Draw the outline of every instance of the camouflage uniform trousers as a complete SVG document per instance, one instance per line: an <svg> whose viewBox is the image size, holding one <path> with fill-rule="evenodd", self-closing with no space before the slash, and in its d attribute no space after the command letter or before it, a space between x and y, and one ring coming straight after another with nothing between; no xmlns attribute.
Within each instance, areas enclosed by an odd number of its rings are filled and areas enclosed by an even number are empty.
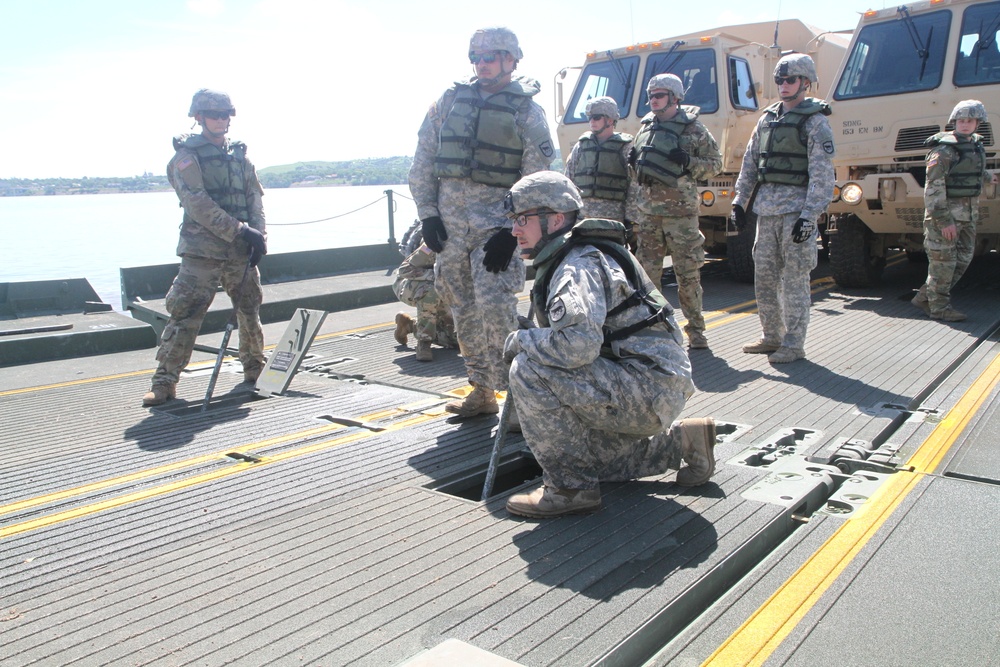
<svg viewBox="0 0 1000 667"><path fill-rule="evenodd" d="M926 292L931 312L941 312L949 306L951 291L964 274L974 255L976 232L976 222L957 220L953 221L957 229L956 239L949 241L942 236L938 223L925 219L924 226L924 246L929 260Z"/></svg>
<svg viewBox="0 0 1000 667"><path fill-rule="evenodd" d="M792 240L792 230L799 217L799 212L777 215L758 215L756 237L752 253L755 264L755 292L764 340L797 350L803 350L810 316L811 301L810 272L818 265L815 235L798 244Z"/></svg>
<svg viewBox="0 0 1000 667"><path fill-rule="evenodd" d="M526 442L542 468L544 483L561 489L596 489L601 481L616 482L663 474L670 469L678 469L682 463L680 443L669 436L669 428L684 407L689 380L651 368L637 359L615 360L599 357L591 364L571 369L548 366L530 360L523 351L515 357L510 368L510 387Z"/></svg>
<svg viewBox="0 0 1000 667"><path fill-rule="evenodd" d="M244 260L217 260L184 256L181 260L179 272L166 296L165 306L171 317L163 330L156 358L159 364L152 380L152 385L177 383L180 373L188 364L204 318L221 284L231 299L235 298L241 284L247 264ZM246 374L263 369L266 361L263 354L263 335L259 314L262 297L259 273L255 267L250 268L241 292L238 312L239 342L239 356Z"/></svg>
<svg viewBox="0 0 1000 667"><path fill-rule="evenodd" d="M700 280L700 269L705 264L704 237L699 229L697 215L674 217L651 215L638 211L637 218L639 237L639 245L636 255L644 269L656 287L661 288L664 256L670 255L672 259L672 264L678 286L678 299L687 323L684 328L688 332L705 330L705 323L702 311L703 291Z"/></svg>
<svg viewBox="0 0 1000 667"><path fill-rule="evenodd" d="M441 299L434 285L434 277L433 266L421 269L404 262L399 269L393 285L394 293L402 303L416 308L417 312L414 335L418 341L428 341L443 347L454 348L458 345L453 319L447 304Z"/></svg>
<svg viewBox="0 0 1000 667"><path fill-rule="evenodd" d="M507 270L492 274L483 265L484 245L497 229L484 229L483 224L470 224L450 217L443 211L448 237L435 263L435 286L446 302L450 304L460 349L471 384L502 391L507 389L507 367L502 358L503 347L507 334L517 328L517 295L524 287L526 269L519 255L515 251Z"/></svg>

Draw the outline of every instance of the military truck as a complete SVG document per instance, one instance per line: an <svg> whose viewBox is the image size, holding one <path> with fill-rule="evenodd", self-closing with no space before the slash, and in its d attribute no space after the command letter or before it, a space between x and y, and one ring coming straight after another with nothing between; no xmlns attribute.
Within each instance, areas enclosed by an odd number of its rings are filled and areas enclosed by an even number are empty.
<svg viewBox="0 0 1000 667"><path fill-rule="evenodd" d="M833 81L850 41L849 33L824 31L796 20L735 25L586 54L583 66L563 69L556 77L555 88L559 146L564 158L588 127L585 109L588 100L607 95L617 100L622 116L617 129L635 135L642 117L650 110L644 87L652 75L668 72L679 76L686 88L685 105L700 106L700 119L718 141L723 158L723 172L708 181L700 183L700 227L706 238L706 248L713 252L727 251L734 277L747 282L754 278L751 252L754 230L752 223L739 235L728 222L735 185L745 149L762 109L778 99L772 71L783 52L796 51L809 54L816 62L820 83ZM571 92L573 74L578 74Z"/></svg>
<svg viewBox="0 0 1000 667"><path fill-rule="evenodd" d="M865 287L878 283L890 249L903 249L914 262L923 258L923 188L925 180L925 139L954 125L947 120L956 103L969 98L984 101L990 121L979 126L987 151L987 169L996 170L999 165L993 129L1000 113L1000 53L997 42L1000 25L1000 2L976 0L932 0L865 13L860 19L848 52L828 97L834 112L830 119L836 145L837 197L828 209L830 218L826 231L833 278L843 287ZM981 196L981 212L975 250L977 255L996 249L1000 240L1000 207L996 186L986 186Z"/></svg>

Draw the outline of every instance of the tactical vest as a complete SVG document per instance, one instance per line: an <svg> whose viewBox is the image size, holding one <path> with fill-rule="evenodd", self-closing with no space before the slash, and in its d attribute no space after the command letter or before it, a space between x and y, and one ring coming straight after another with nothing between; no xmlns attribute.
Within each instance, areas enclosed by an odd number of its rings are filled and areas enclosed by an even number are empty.
<svg viewBox="0 0 1000 667"><path fill-rule="evenodd" d="M622 148L632 140L631 134L615 133L600 144L595 138L593 132L586 132L579 138L579 160L573 175L573 181L580 190L582 196L619 201L624 201L627 193L628 177L625 163L621 156Z"/></svg>
<svg viewBox="0 0 1000 667"><path fill-rule="evenodd" d="M672 188L676 188L680 177L687 172L685 168L667 157L670 151L680 146L680 137L687 126L697 119L699 111L699 107L681 106L673 118L665 122L659 122L653 113L648 114L641 120L642 126L635 139L637 176L640 183L647 184L651 181L662 183Z"/></svg>
<svg viewBox="0 0 1000 667"><path fill-rule="evenodd" d="M669 331L673 330L668 318L674 313L672 308L656 287L647 292L640 277L643 273L640 265L625 246L625 228L620 222L601 219L584 219L573 226L571 230L550 241L534 260L535 278L531 293L532 306L540 326L549 327L546 308L552 274L573 247L580 245L591 245L612 258L622 268L633 291L625 300L607 313L606 320L635 307L642 307L648 312L646 317L626 327L614 330L605 324L602 355L607 356L611 354L611 343L625 338L661 322L666 323Z"/></svg>
<svg viewBox="0 0 1000 667"><path fill-rule="evenodd" d="M519 134L516 122L517 115L526 101L540 90L537 83L519 79L510 83L501 91L484 100L477 89L467 84L456 84L453 104L440 130L439 146L434 165L434 175L440 178L468 178L477 183L508 188L520 179L524 144Z"/></svg>
<svg viewBox="0 0 1000 667"><path fill-rule="evenodd" d="M813 114L831 115L832 110L826 102L812 98L806 98L799 105L779 117L782 102L776 103L766 109L758 126L760 152L757 165L759 182L805 186L809 181L808 138L805 134L804 125Z"/></svg>
<svg viewBox="0 0 1000 667"><path fill-rule="evenodd" d="M245 155L247 146L241 142L232 142L224 149L216 146L199 134L177 137L172 140L175 150L186 148L195 154L201 171L206 193L228 214L243 222L249 222L249 210L246 195ZM184 222L195 223L185 213Z"/></svg>
<svg viewBox="0 0 1000 667"><path fill-rule="evenodd" d="M946 198L977 197L981 193L985 170L985 149L980 135L972 134L967 141L961 140L952 132L942 132L928 138L924 143L928 146L945 145L949 146L957 151L959 158L956 162L952 163L946 177Z"/></svg>

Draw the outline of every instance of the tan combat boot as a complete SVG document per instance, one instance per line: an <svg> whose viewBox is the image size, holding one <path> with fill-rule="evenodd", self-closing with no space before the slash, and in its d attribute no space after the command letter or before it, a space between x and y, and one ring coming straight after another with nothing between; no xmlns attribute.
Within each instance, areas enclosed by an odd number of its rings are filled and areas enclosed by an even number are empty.
<svg viewBox="0 0 1000 667"><path fill-rule="evenodd" d="M782 346L777 350L768 356L768 361L773 364L788 363L805 358L806 356L804 350Z"/></svg>
<svg viewBox="0 0 1000 667"><path fill-rule="evenodd" d="M679 470L676 477L676 483L681 486L688 487L698 486L708 481L714 473L715 467L714 449L716 442L716 431L714 419L709 418L694 418L677 421L674 425L675 433L679 433L682 458L688 465Z"/></svg>
<svg viewBox="0 0 1000 667"><path fill-rule="evenodd" d="M931 313L928 299L926 295L926 284L923 284L917 292L913 299L911 300L911 304L921 309L925 315L930 316Z"/></svg>
<svg viewBox="0 0 1000 667"><path fill-rule="evenodd" d="M142 402L145 407L160 405L176 397L176 383L165 383L163 384L154 384L149 391L143 397Z"/></svg>
<svg viewBox="0 0 1000 667"><path fill-rule="evenodd" d="M564 490L547 486L543 486L529 493L516 494L510 497L505 505L509 513L535 518L549 518L569 514L584 514L596 511L601 508L601 498L599 489Z"/></svg>
<svg viewBox="0 0 1000 667"><path fill-rule="evenodd" d="M448 402L445 406L445 411L465 417L469 417L481 414L495 414L499 412L499 409L494 391L489 388L476 386L472 392L463 400L459 400Z"/></svg>
<svg viewBox="0 0 1000 667"><path fill-rule="evenodd" d="M395 317L396 328L394 334L395 340L401 345L407 345L408 338L408 334L413 333L415 329L415 325L413 320L407 313L399 312Z"/></svg>
<svg viewBox="0 0 1000 667"><path fill-rule="evenodd" d="M949 322L959 322L967 319L966 315L952 308L950 304L943 309L943 310L930 312L930 317L931 319Z"/></svg>
<svg viewBox="0 0 1000 667"><path fill-rule="evenodd" d="M688 337L688 347L691 349L709 349L709 345L703 330L691 330L687 331Z"/></svg>
<svg viewBox="0 0 1000 667"><path fill-rule="evenodd" d="M429 361L433 361L434 357L430 341L422 340L418 340L415 355L416 360L424 362Z"/></svg>
<svg viewBox="0 0 1000 667"><path fill-rule="evenodd" d="M743 353L754 354L768 354L776 351L781 347L779 343L771 343L763 338L753 343L745 344L742 349Z"/></svg>

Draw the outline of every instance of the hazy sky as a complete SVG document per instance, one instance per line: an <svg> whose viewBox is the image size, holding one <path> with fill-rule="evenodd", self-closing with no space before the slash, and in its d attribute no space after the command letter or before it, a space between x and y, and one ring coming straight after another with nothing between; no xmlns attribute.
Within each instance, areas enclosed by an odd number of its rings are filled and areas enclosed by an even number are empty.
<svg viewBox="0 0 1000 667"><path fill-rule="evenodd" d="M494 2L435 0L0 0L0 178L131 176L147 171L162 174L172 153L171 136L192 130L186 115L193 92L203 86L228 91L237 110L229 136L248 142L250 158L260 167L312 160L339 160L413 154L416 132L428 106L453 81L473 73L466 56L470 34L478 27L505 25L517 33L524 55L517 72L539 79L543 88L537 99L553 118L553 78L563 67L581 65L586 52L739 23L794 18L827 30L853 29L862 10L897 5L889 0L700 0L504 0Z"/></svg>

